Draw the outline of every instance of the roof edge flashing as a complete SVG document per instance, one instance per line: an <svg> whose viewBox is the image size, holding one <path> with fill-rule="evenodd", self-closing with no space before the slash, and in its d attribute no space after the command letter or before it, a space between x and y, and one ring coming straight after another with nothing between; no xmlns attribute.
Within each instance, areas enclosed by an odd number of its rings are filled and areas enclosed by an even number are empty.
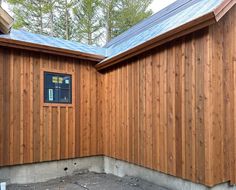
<svg viewBox="0 0 236 190"><path fill-rule="evenodd" d="M236 3L236 0L224 0L223 3L222 3L213 11L215 16L216 21L218 22Z"/></svg>
<svg viewBox="0 0 236 190"><path fill-rule="evenodd" d="M108 48L112 46L116 46L118 44L122 41L130 37L130 35L135 35L138 33L143 32L141 31L146 30L149 28L153 26L153 24L161 22L161 21L166 19L167 16L170 16L175 13L193 5L197 3L200 0L178 0L163 9L152 15L151 17L147 18L140 22L135 25L123 33L113 39L104 46L104 47ZM140 27L144 22L148 22L146 21L150 21L145 25L141 27ZM127 35L130 31L132 33L129 35Z"/></svg>
<svg viewBox="0 0 236 190"><path fill-rule="evenodd" d="M147 41L146 42L115 56L102 61L95 66L97 70L102 70L107 68L118 63L131 58L135 56L150 50L166 43L177 38L181 37L198 30L208 26L217 22L215 16L214 12L209 12L209 13L198 18L190 22L180 26L161 35L153 38Z"/></svg>
<svg viewBox="0 0 236 190"><path fill-rule="evenodd" d="M100 62L100 63L96 65L97 70L102 70L113 65L135 56L149 50L161 45L176 38L183 36L200 29L215 23L219 21L236 3L236 0L224 0L223 2L212 11L207 14L200 17L192 21L172 30L166 33L156 37L146 42L115 56L109 59L109 58ZM174 32L174 31L178 31L177 34L169 35ZM163 36L167 36L165 40L162 40ZM183 34L181 35L178 34L182 32ZM189 25L189 27L185 27ZM134 52L134 50L136 51L138 52ZM188 31L183 31L186 30Z"/></svg>
<svg viewBox="0 0 236 190"><path fill-rule="evenodd" d="M32 43L9 39L0 38L0 45L2 46L15 48L27 50L32 51L40 52L45 53L49 53L63 56L77 58L88 60L92 61L99 62L105 59L106 57L100 55L87 53L76 51L63 49L61 48L54 47L43 45Z"/></svg>

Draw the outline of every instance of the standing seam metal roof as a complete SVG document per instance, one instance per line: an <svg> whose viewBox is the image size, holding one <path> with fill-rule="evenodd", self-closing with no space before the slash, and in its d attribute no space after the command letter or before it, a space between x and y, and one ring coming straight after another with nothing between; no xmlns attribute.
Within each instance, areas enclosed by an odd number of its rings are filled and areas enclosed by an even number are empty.
<svg viewBox="0 0 236 190"><path fill-rule="evenodd" d="M106 57L105 61L122 53L139 45L163 34L189 22L197 18L205 15L217 8L224 0L177 0L176 2L163 9L157 13L134 26L122 34L113 39L103 47L98 47L87 45L80 43L57 38L42 35L38 34L34 34L23 30L12 30L10 34L4 34L0 35L0 38L16 40L18 41L31 43L53 47L85 53L99 55Z"/></svg>
<svg viewBox="0 0 236 190"><path fill-rule="evenodd" d="M108 57L110 58L135 47L145 42L163 34L169 31L196 19L207 14L207 13L211 12L222 3L223 0L199 0L185 1L185 5L183 0L180 0L158 13L154 15L148 19L135 26L128 31L122 34L107 44L108 52ZM136 33L136 28L140 32Z"/></svg>
<svg viewBox="0 0 236 190"><path fill-rule="evenodd" d="M23 42L31 43L48 46L51 47L59 48L67 50L71 50L86 53L100 55L106 57L107 57L106 52L106 48L98 47L93 46L80 43L72 41L62 39L58 38L51 37L43 35L31 33L23 30L18 30L12 29L10 33L8 34L4 34L0 35L0 38L15 40Z"/></svg>

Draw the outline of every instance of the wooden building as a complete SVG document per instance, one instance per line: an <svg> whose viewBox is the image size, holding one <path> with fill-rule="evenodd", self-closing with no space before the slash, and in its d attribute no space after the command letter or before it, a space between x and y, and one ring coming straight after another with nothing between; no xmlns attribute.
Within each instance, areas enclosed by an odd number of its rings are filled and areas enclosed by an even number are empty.
<svg viewBox="0 0 236 190"><path fill-rule="evenodd" d="M94 47L17 30L12 30L10 34L0 36L0 166L7 166L101 155L111 157L168 174L197 183L212 186L225 182L236 184L236 19L236 0L179 0L171 5L112 40L104 48Z"/></svg>

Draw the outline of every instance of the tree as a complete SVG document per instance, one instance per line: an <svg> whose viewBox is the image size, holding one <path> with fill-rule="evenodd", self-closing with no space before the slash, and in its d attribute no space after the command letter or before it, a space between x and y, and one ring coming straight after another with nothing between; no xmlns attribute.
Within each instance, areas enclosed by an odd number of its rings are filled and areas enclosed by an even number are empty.
<svg viewBox="0 0 236 190"><path fill-rule="evenodd" d="M106 42L110 41L115 35L116 28L115 23L116 23L116 19L118 16L118 11L117 6L119 1L117 0L103 0L101 1L102 5L103 19L103 23L105 28L106 34Z"/></svg>
<svg viewBox="0 0 236 190"><path fill-rule="evenodd" d="M114 34L116 36L124 32L130 28L144 19L152 15L152 11L149 8L149 7L153 0L141 0L143 1L137 0L120 0L118 6L118 13L115 15L117 15Z"/></svg>
<svg viewBox="0 0 236 190"><path fill-rule="evenodd" d="M14 28L23 28L29 31L42 34L48 34L47 27L44 26L47 25L51 6L50 5L47 0L33 0L35 1L27 0L8 0L7 2L11 5L14 15L14 17L16 21L14 25Z"/></svg>
<svg viewBox="0 0 236 190"><path fill-rule="evenodd" d="M153 0L141 0L143 1L135 0L5 0L10 6L14 14L15 21L14 28L22 28L34 33L46 34L51 36L60 37L69 40L74 40L89 44L98 44L102 45L104 39L107 42L128 29L145 18L151 15L152 13L148 8L152 1Z"/></svg>
<svg viewBox="0 0 236 190"><path fill-rule="evenodd" d="M54 28L55 14L54 8L57 1L58 0L48 0L48 6L49 14L48 27L50 32L49 33L50 36L55 36Z"/></svg>
<svg viewBox="0 0 236 190"><path fill-rule="evenodd" d="M57 2L54 8L55 8L55 13L56 11L57 15L55 18L54 22L55 36L64 38L64 39L68 40L75 39L74 32L74 28L73 14L72 10L75 5L76 1L74 0L57 0Z"/></svg>
<svg viewBox="0 0 236 190"><path fill-rule="evenodd" d="M77 39L82 42L89 44L98 44L100 39L101 39L103 24L102 26L101 13L101 4L100 0L80 0L76 5L73 10L74 16L75 16L76 34Z"/></svg>

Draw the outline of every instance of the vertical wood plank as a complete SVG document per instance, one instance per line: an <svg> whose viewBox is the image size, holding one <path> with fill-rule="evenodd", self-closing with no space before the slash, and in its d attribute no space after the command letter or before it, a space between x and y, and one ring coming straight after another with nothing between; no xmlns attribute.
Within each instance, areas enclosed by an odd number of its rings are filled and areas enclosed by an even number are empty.
<svg viewBox="0 0 236 190"><path fill-rule="evenodd" d="M39 55L34 54L35 58L34 60L33 58L33 148L34 162L39 162L41 158L41 147L42 143L41 138L41 134L40 115L40 92L40 85L38 81L40 81L40 59L41 59Z"/></svg>
<svg viewBox="0 0 236 190"><path fill-rule="evenodd" d="M31 142L30 131L30 108L31 101L29 101L30 99L30 66L27 64L30 64L30 58L27 53L24 53L23 62L23 79L22 94L23 92L22 105L23 108L22 113L22 119L24 132L23 133L23 162L25 163L29 163L31 162L30 153Z"/></svg>
<svg viewBox="0 0 236 190"><path fill-rule="evenodd" d="M161 154L160 147L161 146L160 143L159 138L160 140L160 65L161 67L160 58L160 52L153 54L153 61L152 78L153 82L152 85L153 93L152 97L153 99L152 110L153 114L152 118L153 132L153 136L152 140L153 146L153 168L159 170L160 168L160 162L159 155Z"/></svg>
<svg viewBox="0 0 236 190"><path fill-rule="evenodd" d="M146 117L146 121L145 125L146 125L145 129L146 141L146 156L147 154L146 165L147 167L152 168L153 158L153 126L152 119L153 115L152 110L153 99L152 78L153 60L151 55L148 55L146 58L146 74L145 78L146 82L146 98L145 103L146 101L146 108L145 112Z"/></svg>
<svg viewBox="0 0 236 190"><path fill-rule="evenodd" d="M186 130L185 128L186 138L185 137L186 145L186 168L185 166L186 172L186 177L190 179L192 179L193 175L191 170L192 166L192 145L191 138L192 140L191 132L192 124L191 105L192 101L191 92L191 84L192 80L191 75L191 62L192 48L191 39L189 36L186 40L185 53L184 51L185 57L185 64L184 62L186 70L185 91L185 98L186 96L185 108L186 112L185 119L186 124L185 122Z"/></svg>
<svg viewBox="0 0 236 190"><path fill-rule="evenodd" d="M52 125L51 123L53 133L56 134L58 134L58 109L56 107L52 107ZM58 135L52 135L52 160L57 160L58 158Z"/></svg>
<svg viewBox="0 0 236 190"><path fill-rule="evenodd" d="M67 157L66 154L66 145L67 147L66 140L67 132L66 128L67 124L66 117L67 113L65 112L67 112L67 108L59 108L60 110L59 118L60 118L60 144L59 143L60 151L60 159L65 159Z"/></svg>
<svg viewBox="0 0 236 190"><path fill-rule="evenodd" d="M12 114L12 102L11 104L12 96L12 92L11 85L13 81L12 69L13 61L13 56L12 52L8 49L4 49L6 50L3 50L3 80L3 102L5 102L5 104L3 107L3 140L2 138L3 145L3 149L4 155L2 159L3 163L2 165L10 165L12 162L12 134L11 136L12 130L12 124L10 123L12 118L9 114Z"/></svg>
<svg viewBox="0 0 236 190"><path fill-rule="evenodd" d="M212 123L213 127L214 125L214 130L212 130L212 144L213 152L212 150L213 156L213 180L216 181L220 181L221 179L221 174L223 163L222 157L223 155L222 137L223 121L223 104L222 106L223 100L223 91L222 74L223 74L222 70L223 66L222 62L223 56L222 57L223 51L223 40L221 37L221 35L223 31L223 27L222 25L218 25L218 30L214 31L213 34L213 46L214 50L212 56L212 62L215 64L212 64L212 84L213 102Z"/></svg>
<svg viewBox="0 0 236 190"><path fill-rule="evenodd" d="M181 41L176 41L175 56L174 55L175 61L175 109L175 136L176 138L175 149L176 157L175 155L176 165L176 175L180 177L182 176L182 164L183 160L182 155L183 150L182 149L182 142L183 138L182 133L182 116L181 114L183 113L182 109L182 105L181 105L183 100L182 97L182 91L181 93L182 83L181 73L182 65L182 46L181 42L183 41L179 40Z"/></svg>
<svg viewBox="0 0 236 190"><path fill-rule="evenodd" d="M140 110L139 101L139 75L140 77L139 68L140 67L139 64L141 63L137 59L134 65L134 162L135 164L139 164L139 151L140 147L139 138L139 131L140 127L139 118L139 108Z"/></svg>
<svg viewBox="0 0 236 190"><path fill-rule="evenodd" d="M181 70L180 75L181 79L180 83L181 93L181 124L182 148L182 177L185 178L186 178L186 143L185 134L186 136L185 129L186 131L185 127L186 120L185 122L186 107L185 105L186 101L185 96L185 92L186 86L185 88L186 81L185 83L186 78L185 67L185 38L183 38L182 41L181 50L182 54L181 59L181 64L180 68Z"/></svg>
<svg viewBox="0 0 236 190"><path fill-rule="evenodd" d="M168 163L168 173L175 175L176 171L176 162L175 155L176 157L175 148L175 61L174 57L175 53L175 49L173 47L168 49L167 58L167 79L168 77L167 84L167 100L168 98L167 105L168 118L167 135L167 149L168 159L167 157Z"/></svg>
<svg viewBox="0 0 236 190"><path fill-rule="evenodd" d="M140 111L139 118L140 128L139 132L140 144L140 165L145 165L145 145L146 147L145 140L145 119L146 121L145 112L145 94L146 96L145 87L145 77L146 73L145 62L143 58L140 61L140 83L139 81L140 87L140 96L139 94L140 100Z"/></svg>
<svg viewBox="0 0 236 190"><path fill-rule="evenodd" d="M205 181L205 150L204 144L205 140L204 136L205 132L204 115L204 85L204 63L206 63L205 53L207 52L207 49L205 49L205 45L207 44L206 39L207 41L207 35L204 30L203 32L199 32L197 37L198 41L196 44L195 52L196 52L195 58L196 72L196 178L197 182L202 183L206 182Z"/></svg>
<svg viewBox="0 0 236 190"><path fill-rule="evenodd" d="M213 32L210 27L209 32L207 45L208 47L208 53L207 55L208 59L208 63L204 63L204 112L204 117L205 131L204 135L206 136L204 137L205 141L205 183L210 184L212 184L212 148L211 139L212 131L211 133L212 127L212 98L211 94L212 88L212 58L211 60L213 47L212 46L212 32Z"/></svg>
<svg viewBox="0 0 236 190"><path fill-rule="evenodd" d="M20 152L21 146L20 148L21 142L21 123L20 119L21 115L21 109L20 105L21 95L21 63L21 53L20 51L16 51L18 52L14 55L13 64L13 87L12 91L13 93L12 100L14 103L12 107L13 109L12 124L13 130L12 135L13 133L13 164L21 163L20 162ZM13 100L19 99L19 101L15 101Z"/></svg>
<svg viewBox="0 0 236 190"><path fill-rule="evenodd" d="M14 101L13 95L14 97L14 90L13 92L14 86L13 88L14 82L14 64L14 57L13 52L11 49L10 58L10 86L10 93L9 91L10 99L10 113L9 130L9 136L10 134L9 141L10 145L9 150L10 153L9 162L7 163L12 164L14 163L14 154L13 156L14 149L14 145L13 141L14 137L13 135L14 135L13 131L14 133L14 104L13 99Z"/></svg>
<svg viewBox="0 0 236 190"><path fill-rule="evenodd" d="M77 96L77 98L75 98L75 127L75 156L78 157L80 156L81 150L81 140L80 136L81 122L82 124L81 119L82 119L81 116L82 107L81 102L82 97L81 96L81 77L81 69L80 62L75 62L76 66L75 67L75 92Z"/></svg>
<svg viewBox="0 0 236 190"><path fill-rule="evenodd" d="M98 151L98 146L97 148L98 142L98 126L96 120L97 112L96 114L97 106L97 93L96 89L98 88L98 84L96 71L95 69L91 67L90 72L90 108L89 113L90 111L90 118L91 124L90 137L91 135L90 142L90 146L91 146L90 150L90 154L92 155L96 155Z"/></svg>
<svg viewBox="0 0 236 190"><path fill-rule="evenodd" d="M5 131L4 122L4 106L5 101L4 103L4 80L7 80L5 79L4 78L4 61L3 48L0 48L0 119L1 117L0 124L0 166L4 165L4 161L3 163L4 157L3 159L4 151L4 146L3 148L4 142L4 129Z"/></svg>

